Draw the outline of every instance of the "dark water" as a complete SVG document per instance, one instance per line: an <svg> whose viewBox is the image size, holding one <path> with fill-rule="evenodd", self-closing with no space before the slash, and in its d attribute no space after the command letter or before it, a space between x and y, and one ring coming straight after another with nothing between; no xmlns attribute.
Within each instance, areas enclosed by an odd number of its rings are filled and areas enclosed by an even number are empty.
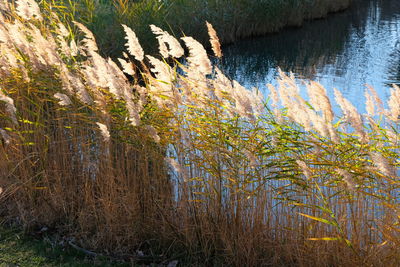
<svg viewBox="0 0 400 267"><path fill-rule="evenodd" d="M344 12L329 15L328 18L305 23L304 27L287 29L272 35L240 41L232 45L224 47L224 58L222 62L222 68L229 77L238 81L249 88L257 87L267 95L266 83L276 84L277 68L279 67L286 72L293 72L298 79L310 79L319 81L327 88L329 96L333 96L333 88L339 89L361 112L365 111L364 105L365 101L364 94L366 84L372 85L383 99L388 99L391 83L400 84L400 0L354 0L352 7Z"/></svg>

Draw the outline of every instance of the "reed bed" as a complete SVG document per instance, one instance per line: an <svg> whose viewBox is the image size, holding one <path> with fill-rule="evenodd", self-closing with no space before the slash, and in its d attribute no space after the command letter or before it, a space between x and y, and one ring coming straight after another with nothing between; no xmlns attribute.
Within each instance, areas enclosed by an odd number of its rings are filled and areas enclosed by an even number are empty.
<svg viewBox="0 0 400 267"><path fill-rule="evenodd" d="M126 25L120 25L126 36L126 51L117 63L100 55L94 36L82 23L74 22L80 33L76 39L55 14L48 10L42 12L34 0L18 0L14 5L1 0L0 33L1 67L0 71L1 107L0 213L3 220L21 225L28 231L46 227L66 240L87 249L140 263L167 264L177 260L180 265L287 266L395 266L399 265L399 184L398 173L399 143L400 88L394 85L388 103L382 103L373 88L366 89L366 105L368 114L361 114L336 90L335 99L343 114L333 114L331 101L320 84L310 81L307 85L309 99L303 99L294 77L281 72L278 88L268 85L270 95L266 100L258 89L248 90L235 81L229 80L217 67L212 65L206 51L200 43L191 37L174 38L171 34L153 25L149 27L159 43L160 59L145 54L134 31ZM207 24L212 49L216 57L222 57L218 37L211 24Z"/></svg>
<svg viewBox="0 0 400 267"><path fill-rule="evenodd" d="M116 58L121 55L124 42L124 34L119 24L125 24L134 29L142 44L150 54L157 53L154 36L147 26L153 24L164 29L168 29L175 37L185 35L193 37L204 45L208 47L208 35L204 25L204 21L209 21L216 29L219 34L220 42L224 44L233 42L239 39L278 31L287 26L300 26L306 20L326 17L329 12L335 12L347 8L352 0L233 0L198 0L194 1L188 0L111 0L47 0L41 2L45 5L49 5L60 12L65 21L73 19L83 23L94 33L103 54Z"/></svg>

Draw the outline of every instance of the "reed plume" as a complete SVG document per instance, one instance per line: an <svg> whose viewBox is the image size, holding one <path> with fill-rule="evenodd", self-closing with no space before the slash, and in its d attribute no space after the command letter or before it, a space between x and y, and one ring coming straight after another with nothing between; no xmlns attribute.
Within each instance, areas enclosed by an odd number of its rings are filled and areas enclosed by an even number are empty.
<svg viewBox="0 0 400 267"><path fill-rule="evenodd" d="M155 34L159 44L159 51L161 55L165 58L167 58L170 56L177 58L179 58L183 56L184 55L184 51L179 42L179 41L172 36L167 32L159 28L154 25L150 25L151 31Z"/></svg>
<svg viewBox="0 0 400 267"><path fill-rule="evenodd" d="M144 52L140 44L138 39L137 39L136 35L132 30L132 29L125 25L122 25L126 34L126 41L127 39L126 47L128 48L128 52L137 60L139 61L143 61L144 57Z"/></svg>
<svg viewBox="0 0 400 267"><path fill-rule="evenodd" d="M221 45L219 39L215 30L212 25L208 22L206 22L206 27L207 25L208 32L210 39L210 43L215 56L219 58L222 58L223 54L222 55Z"/></svg>

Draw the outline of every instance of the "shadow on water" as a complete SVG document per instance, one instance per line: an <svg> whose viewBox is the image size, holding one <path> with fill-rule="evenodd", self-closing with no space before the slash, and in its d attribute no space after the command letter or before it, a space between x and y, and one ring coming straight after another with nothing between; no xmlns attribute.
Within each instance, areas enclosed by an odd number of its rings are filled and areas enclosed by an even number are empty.
<svg viewBox="0 0 400 267"><path fill-rule="evenodd" d="M390 65L388 69L389 73L389 79L391 84L395 84L400 86L400 38L399 36L399 41L397 42L395 51L391 54L393 60L390 63Z"/></svg>
<svg viewBox="0 0 400 267"><path fill-rule="evenodd" d="M343 12L331 14L328 18L309 22L300 28L290 28L273 35L240 41L235 44L224 47L224 58L221 63L221 67L229 77L238 81L247 87L257 87L264 91L266 83L276 84L277 71L278 65L284 72L293 72L297 78L317 80L327 88L331 97L333 88L338 88L360 111L364 111L364 96L365 84L373 85L383 99L388 99L391 83L400 83L400 0L355 0L351 8Z"/></svg>

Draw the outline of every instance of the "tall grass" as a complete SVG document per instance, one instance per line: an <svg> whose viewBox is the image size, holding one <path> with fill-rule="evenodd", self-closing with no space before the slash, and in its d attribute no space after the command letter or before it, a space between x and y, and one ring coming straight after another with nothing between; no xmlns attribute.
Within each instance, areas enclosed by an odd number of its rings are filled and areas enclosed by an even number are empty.
<svg viewBox="0 0 400 267"><path fill-rule="evenodd" d="M153 24L164 29L168 29L175 36L187 35L192 36L203 44L208 46L208 35L203 22L208 21L215 26L220 38L221 43L230 43L239 39L252 36L275 32L286 26L300 26L304 20L325 17L329 12L333 12L347 8L352 0L250 0L203 0L199 1L183 0L141 0L137 1L123 0L77 0L73 1L69 0L56 1L52 0L47 0L43 3L51 4L67 17L72 17L88 26L96 36L101 50L104 54L116 57L121 54L123 45L123 33L119 24L125 24L134 29L146 50L156 54L154 37L147 25Z"/></svg>
<svg viewBox="0 0 400 267"><path fill-rule="evenodd" d="M316 82L308 83L308 101L299 96L299 88L292 76L281 73L279 88L269 86L270 94L267 102L258 90L249 91L235 81L231 81L217 68L212 65L203 46L191 37L176 39L167 32L151 26L159 42L161 59L145 55L134 32L128 26L120 26L125 31L127 52L119 61L121 68L112 60L101 57L92 33L81 24L76 23L83 36L77 41L52 12L42 13L33 0L18 0L15 7L6 1L1 2L0 46L2 53L0 84L2 150L0 154L1 216L5 219L22 225L28 230L45 226L86 248L143 262L167 263L177 258L180 264L252 266L266 265L331 266L395 266L399 264L398 131L400 88L394 86L386 108L371 87L366 92L368 114L361 115L337 90L335 97L344 114L335 115L325 89ZM212 28L208 25L215 55L220 57L218 40ZM182 65L176 58L183 56L183 43L189 52ZM133 78L129 82L123 72Z"/></svg>

